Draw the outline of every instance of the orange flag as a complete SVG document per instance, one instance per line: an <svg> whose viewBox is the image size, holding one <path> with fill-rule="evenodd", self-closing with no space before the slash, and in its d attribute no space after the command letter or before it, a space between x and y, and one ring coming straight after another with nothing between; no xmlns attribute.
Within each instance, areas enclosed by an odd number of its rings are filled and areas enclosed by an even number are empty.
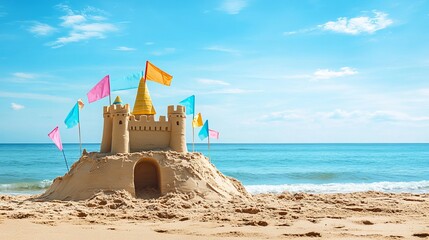
<svg viewBox="0 0 429 240"><path fill-rule="evenodd" d="M146 80L149 80L157 82L170 87L171 81L173 77L167 73L163 71L148 61L146 63Z"/></svg>

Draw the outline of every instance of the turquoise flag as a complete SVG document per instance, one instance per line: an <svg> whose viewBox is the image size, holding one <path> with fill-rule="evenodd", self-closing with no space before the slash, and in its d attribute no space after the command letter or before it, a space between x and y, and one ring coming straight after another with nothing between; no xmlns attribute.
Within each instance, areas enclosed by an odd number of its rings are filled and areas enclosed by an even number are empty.
<svg viewBox="0 0 429 240"><path fill-rule="evenodd" d="M71 128L75 126L79 123L79 106L78 101L69 113L66 118L64 122L67 128Z"/></svg>
<svg viewBox="0 0 429 240"><path fill-rule="evenodd" d="M186 108L186 115L193 114L194 114L195 102L195 95L193 95L185 99L178 103L181 105L185 106Z"/></svg>
<svg viewBox="0 0 429 240"><path fill-rule="evenodd" d="M199 138L202 140L203 140L209 136L209 131L208 120L206 120L203 126L198 134Z"/></svg>
<svg viewBox="0 0 429 240"><path fill-rule="evenodd" d="M117 78L111 80L111 91L118 91L125 90L134 89L138 88L139 83L141 79L143 76L143 72L139 72L126 76L127 77L117 79Z"/></svg>

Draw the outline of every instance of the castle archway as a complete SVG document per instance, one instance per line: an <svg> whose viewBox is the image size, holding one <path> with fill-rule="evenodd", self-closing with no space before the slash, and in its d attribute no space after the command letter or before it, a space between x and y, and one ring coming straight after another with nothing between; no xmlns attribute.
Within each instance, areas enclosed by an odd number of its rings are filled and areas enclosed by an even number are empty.
<svg viewBox="0 0 429 240"><path fill-rule="evenodd" d="M158 163L154 159L146 158L141 160L135 165L134 170L134 180L135 194L137 198L144 198L146 199L151 198L155 198L160 196L160 172Z"/></svg>

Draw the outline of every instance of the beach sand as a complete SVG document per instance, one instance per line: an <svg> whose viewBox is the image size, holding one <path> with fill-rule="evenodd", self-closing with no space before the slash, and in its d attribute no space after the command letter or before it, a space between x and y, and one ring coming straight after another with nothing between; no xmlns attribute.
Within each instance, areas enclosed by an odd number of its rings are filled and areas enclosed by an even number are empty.
<svg viewBox="0 0 429 240"><path fill-rule="evenodd" d="M193 194L178 194L170 193L156 199L136 199L124 191L113 191L96 194L92 199L80 201L41 201L28 196L0 196L0 239L316 239L429 239L429 194L396 194L373 192L338 194L307 194L303 193L263 194L254 195L250 200L237 199L227 200L213 200L203 199Z"/></svg>

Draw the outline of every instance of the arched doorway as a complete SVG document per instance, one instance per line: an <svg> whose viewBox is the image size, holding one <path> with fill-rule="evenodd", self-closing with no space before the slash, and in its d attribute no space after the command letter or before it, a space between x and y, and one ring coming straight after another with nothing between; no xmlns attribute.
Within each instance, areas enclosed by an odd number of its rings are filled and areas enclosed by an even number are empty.
<svg viewBox="0 0 429 240"><path fill-rule="evenodd" d="M158 163L152 159L143 159L136 164L134 168L134 179L135 193L137 198L142 198L146 199L151 198L155 198L160 196L160 176Z"/></svg>

